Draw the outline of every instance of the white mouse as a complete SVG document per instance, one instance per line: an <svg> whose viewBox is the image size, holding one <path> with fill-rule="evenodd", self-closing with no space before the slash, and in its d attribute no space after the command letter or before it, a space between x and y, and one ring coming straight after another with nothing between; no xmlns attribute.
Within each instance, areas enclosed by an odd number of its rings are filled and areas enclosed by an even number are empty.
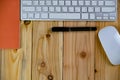
<svg viewBox="0 0 120 80"><path fill-rule="evenodd" d="M113 65L119 65L120 63L120 37L119 33L115 27L111 26L108 26L104 28L99 31L98 35L101 43L105 51L108 58Z"/></svg>

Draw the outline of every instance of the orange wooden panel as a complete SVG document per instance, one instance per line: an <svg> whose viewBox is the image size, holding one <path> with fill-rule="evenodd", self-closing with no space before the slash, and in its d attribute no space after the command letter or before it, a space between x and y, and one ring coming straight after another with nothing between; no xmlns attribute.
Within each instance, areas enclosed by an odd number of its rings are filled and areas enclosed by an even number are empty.
<svg viewBox="0 0 120 80"><path fill-rule="evenodd" d="M19 8L19 0L0 0L0 48L19 48L19 40L20 42L19 37L19 21L20 23L19 18L19 13L20 15Z"/></svg>

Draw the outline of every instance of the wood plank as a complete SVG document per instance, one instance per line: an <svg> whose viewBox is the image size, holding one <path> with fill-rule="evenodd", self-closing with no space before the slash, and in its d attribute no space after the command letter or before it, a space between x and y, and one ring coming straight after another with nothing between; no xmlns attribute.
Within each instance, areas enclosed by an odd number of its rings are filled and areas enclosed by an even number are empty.
<svg viewBox="0 0 120 80"><path fill-rule="evenodd" d="M95 50L94 52L95 46L95 32L86 32L82 31L84 32L72 32L64 33L64 66L63 70L64 70L63 76L63 80L94 80L94 56ZM65 22L64 26L95 26L95 23L94 22L88 23L90 22Z"/></svg>
<svg viewBox="0 0 120 80"><path fill-rule="evenodd" d="M22 38L21 43L21 47L23 51L23 56L24 54L22 62L22 76L21 80L31 80L32 70L31 71L32 65L31 67L32 63L32 36L33 38L32 33L33 28L32 23L31 21L23 21L25 22L21 24L21 40Z"/></svg>
<svg viewBox="0 0 120 80"><path fill-rule="evenodd" d="M32 61L32 80L62 80L62 62L63 46L63 34L61 33L52 33L49 31L52 26L63 26L63 22L34 22L33 25L33 53L32 58L33 56Z"/></svg>
<svg viewBox="0 0 120 80"><path fill-rule="evenodd" d="M1 72L2 72L1 75L1 80L31 80L31 52L32 42L31 44L32 40L32 23L30 24L27 23L29 22L25 22L25 25L22 21L21 24L21 48L19 49L2 49L2 64L1 69L2 67Z"/></svg>

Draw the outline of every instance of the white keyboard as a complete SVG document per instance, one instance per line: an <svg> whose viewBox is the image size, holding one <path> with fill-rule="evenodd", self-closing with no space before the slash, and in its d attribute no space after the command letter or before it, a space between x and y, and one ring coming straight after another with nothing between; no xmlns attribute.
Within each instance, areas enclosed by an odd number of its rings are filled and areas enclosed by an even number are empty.
<svg viewBox="0 0 120 80"><path fill-rule="evenodd" d="M117 0L21 0L21 20L73 20L90 21L115 21L117 17Z"/></svg>

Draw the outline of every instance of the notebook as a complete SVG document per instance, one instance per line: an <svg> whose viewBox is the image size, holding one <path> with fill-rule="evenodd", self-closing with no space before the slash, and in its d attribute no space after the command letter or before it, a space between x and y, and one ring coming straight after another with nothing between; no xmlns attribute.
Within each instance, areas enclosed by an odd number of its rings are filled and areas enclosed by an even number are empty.
<svg viewBox="0 0 120 80"><path fill-rule="evenodd" d="M20 35L19 37L20 30L20 26L19 22L20 24L19 15L20 15L19 12L20 14L19 9L20 1L18 0L0 0L0 48L13 48L15 49L20 47Z"/></svg>

